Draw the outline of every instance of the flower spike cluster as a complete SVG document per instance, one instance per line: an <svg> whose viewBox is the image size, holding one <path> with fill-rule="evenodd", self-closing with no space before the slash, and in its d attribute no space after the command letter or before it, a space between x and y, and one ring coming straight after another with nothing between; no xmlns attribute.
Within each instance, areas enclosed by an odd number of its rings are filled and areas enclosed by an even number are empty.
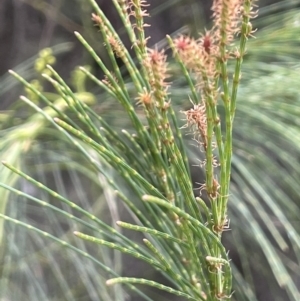
<svg viewBox="0 0 300 301"><path fill-rule="evenodd" d="M240 30L241 14L243 10L243 0L214 0L212 8L213 14L213 18L214 30L220 45L222 47L226 45L230 45L232 42L236 33Z"/></svg>

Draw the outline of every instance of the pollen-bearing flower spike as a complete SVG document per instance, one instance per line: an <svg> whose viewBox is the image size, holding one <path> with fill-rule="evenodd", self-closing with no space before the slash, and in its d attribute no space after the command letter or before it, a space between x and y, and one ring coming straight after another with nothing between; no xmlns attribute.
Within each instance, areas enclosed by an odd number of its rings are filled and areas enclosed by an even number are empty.
<svg viewBox="0 0 300 301"><path fill-rule="evenodd" d="M213 10L214 29L221 48L226 45L230 45L234 38L234 36L240 29L241 15L241 11L243 11L243 6L244 0L213 0L212 12Z"/></svg>

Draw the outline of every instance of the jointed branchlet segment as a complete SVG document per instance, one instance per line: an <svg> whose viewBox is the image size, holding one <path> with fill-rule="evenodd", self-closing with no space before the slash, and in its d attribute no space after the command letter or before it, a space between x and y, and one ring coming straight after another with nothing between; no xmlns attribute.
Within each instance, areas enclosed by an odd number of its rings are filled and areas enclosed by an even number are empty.
<svg viewBox="0 0 300 301"><path fill-rule="evenodd" d="M130 12L129 16L132 16L134 21L133 22L133 28L136 29L137 33L138 39L137 43L139 48L140 48L142 53L145 53L145 50L147 46L147 42L150 37L145 38L145 28L150 26L150 25L144 22L144 18L150 17L149 16L149 14L146 9L149 5L147 1L141 0L133 0L131 1L130 2Z"/></svg>
<svg viewBox="0 0 300 301"><path fill-rule="evenodd" d="M229 193L230 170L232 151L232 128L238 87L241 75L241 64L245 51L245 41L254 33L249 19L255 17L257 13L252 11L254 1L230 0L215 0L212 5L213 17L213 26L198 39L182 36L178 37L171 45L175 56L195 77L195 85L200 93L200 97L193 96L194 99L202 99L199 103L193 104L192 108L184 112L187 122L185 127L190 128L201 149L205 154L204 164L206 173L206 182L200 186L200 194L204 189L211 205L212 219L208 224L220 239L224 230L228 230L229 224L226 213ZM217 269L218 276L216 282L213 286L214 294L219 299L225 298L222 288L222 266ZM231 87L226 64L232 59L236 59L236 66ZM220 120L218 109L219 100L222 100L225 110L224 120ZM240 47L236 48L231 47L238 33L240 38ZM221 123L225 131L225 136L221 132ZM218 160L214 159L217 151Z"/></svg>
<svg viewBox="0 0 300 301"><path fill-rule="evenodd" d="M232 43L235 36L240 30L240 24L242 15L240 14L243 10L244 0L214 0L212 8L213 13L213 17L214 31L215 31L219 46L221 48ZM220 59L225 60L228 58L226 57L220 57Z"/></svg>
<svg viewBox="0 0 300 301"><path fill-rule="evenodd" d="M189 128L198 146L204 154L205 182L199 187L204 199L195 195L182 139L172 106L169 77L170 71L165 50L149 49L145 29L148 25L143 18L148 18L147 2L143 0L112 0L132 44L134 58L121 40L115 29L94 0L89 0L93 8L92 21L98 26L111 62L109 69L97 53L77 31L75 35L98 64L104 75L100 81L85 68L80 69L89 78L121 105L124 113L128 116L134 131L116 131L75 93L50 65L46 68L52 72L43 76L53 85L64 104L79 121L75 121L22 78L15 75L23 84L49 105L52 113L40 108L27 98L21 98L43 116L66 137L76 149L88 159L88 164L103 176L129 210L137 225L119 222L119 226L144 233L147 238L143 240L144 244L134 243L116 230L101 222L93 215L47 188L43 185L6 164L12 170L59 200L88 217L95 224L81 223L94 231L96 226L102 227L94 237L75 230L74 234L78 237L138 258L158 269L170 280L172 287L143 279L119 277L107 269L115 278L107 281L108 286L116 283L134 284L145 284L191 300L217 301L231 298L232 275L227 252L222 244L222 233L230 228L227 215L232 151L232 129L238 88L241 76L241 66L246 50L246 40L254 34L250 20L257 15L253 10L253 0L214 0L212 7L213 27L198 38L181 36L169 42L191 91L190 96L192 107L184 112L186 124L183 128ZM132 84L125 81L117 62L117 56L123 63ZM109 165L122 179L120 186L104 167ZM229 77L227 66L231 62L235 63L233 80ZM224 116L220 116L219 104L223 104ZM237 36L240 41L238 46L232 47ZM34 200L48 208L54 208L48 204ZM69 215L69 219L79 220L73 216ZM135 200L143 200L136 206ZM96 237L101 234L108 237Z"/></svg>

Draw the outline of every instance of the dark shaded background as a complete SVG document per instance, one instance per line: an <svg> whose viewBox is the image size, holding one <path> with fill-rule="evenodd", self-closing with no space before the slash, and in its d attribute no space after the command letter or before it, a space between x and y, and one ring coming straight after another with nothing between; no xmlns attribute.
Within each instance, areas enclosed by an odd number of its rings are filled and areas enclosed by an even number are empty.
<svg viewBox="0 0 300 301"><path fill-rule="evenodd" d="M64 78L68 77L71 69L80 64L93 63L75 38L73 31L79 31L101 53L105 56L102 45L99 41L100 37L94 27L90 18L92 11L88 2L79 0L2 0L0 4L0 95L0 109L6 108L18 96L10 91L3 91L3 78L7 76L7 70L23 64L27 60L34 56L43 48L57 45L67 42L73 43L70 50L70 45L57 56L58 61L55 67ZM188 32L194 35L208 25L210 17L210 9L211 1L181 0L170 0L166 1L156 0L150 0L150 6L151 22L152 26L147 29L148 35L151 36L150 46L163 40L166 34L171 34L177 31L182 32ZM97 0L100 6L116 28L122 33L122 25L110 0ZM260 0L259 5L264 5L275 2L271 0ZM63 62L63 67L60 66L59 62ZM122 39L126 40L126 36L123 35ZM131 44L126 42L129 49Z"/></svg>

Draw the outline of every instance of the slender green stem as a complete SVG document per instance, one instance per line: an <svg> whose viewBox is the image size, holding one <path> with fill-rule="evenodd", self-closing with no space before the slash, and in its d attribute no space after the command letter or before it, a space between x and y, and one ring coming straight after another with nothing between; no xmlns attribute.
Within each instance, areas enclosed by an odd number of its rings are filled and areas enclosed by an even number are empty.
<svg viewBox="0 0 300 301"><path fill-rule="evenodd" d="M199 299L197 299L189 295L178 290L173 289L164 285L160 284L156 282L145 279L140 278L136 278L120 277L121 278L117 278L109 279L106 283L108 284L106 285L111 285L119 283L128 283L141 284L151 286L157 288L157 289L166 291L169 293L174 294L181 297L187 298L188 300L199 301ZM206 299L201 299L204 300Z"/></svg>
<svg viewBox="0 0 300 301"><path fill-rule="evenodd" d="M136 231L143 232L159 237L163 237L163 238L171 240L184 246L187 244L183 241L175 237L163 232L158 231L154 229L149 228L135 225L127 223L120 221L118 221L117 224L118 225L121 227Z"/></svg>
<svg viewBox="0 0 300 301"><path fill-rule="evenodd" d="M102 269L106 272L113 276L118 277L118 274L115 272L110 268L99 261L92 256L68 243L67 242L56 237L47 232L41 230L33 226L28 224L12 218L0 213L0 218L2 218L6 220L14 223L25 228L29 231L33 231L38 233L44 237L49 238L56 242L57 243L61 246L69 249L81 255L86 258L87 258L96 264ZM153 300L135 287L135 286L131 285L131 283L127 283L128 287L133 291L134 291L147 301L153 301Z"/></svg>
<svg viewBox="0 0 300 301"><path fill-rule="evenodd" d="M75 235L80 238L86 240L93 242L97 244L102 245L108 247L112 249L115 249L123 253L128 254L136 258L144 261L150 264L151 265L163 270L164 270L164 268L161 264L154 260L150 258L145 256L138 252L130 248L123 247L113 243L88 235L82 233L75 230L74 235Z"/></svg>

